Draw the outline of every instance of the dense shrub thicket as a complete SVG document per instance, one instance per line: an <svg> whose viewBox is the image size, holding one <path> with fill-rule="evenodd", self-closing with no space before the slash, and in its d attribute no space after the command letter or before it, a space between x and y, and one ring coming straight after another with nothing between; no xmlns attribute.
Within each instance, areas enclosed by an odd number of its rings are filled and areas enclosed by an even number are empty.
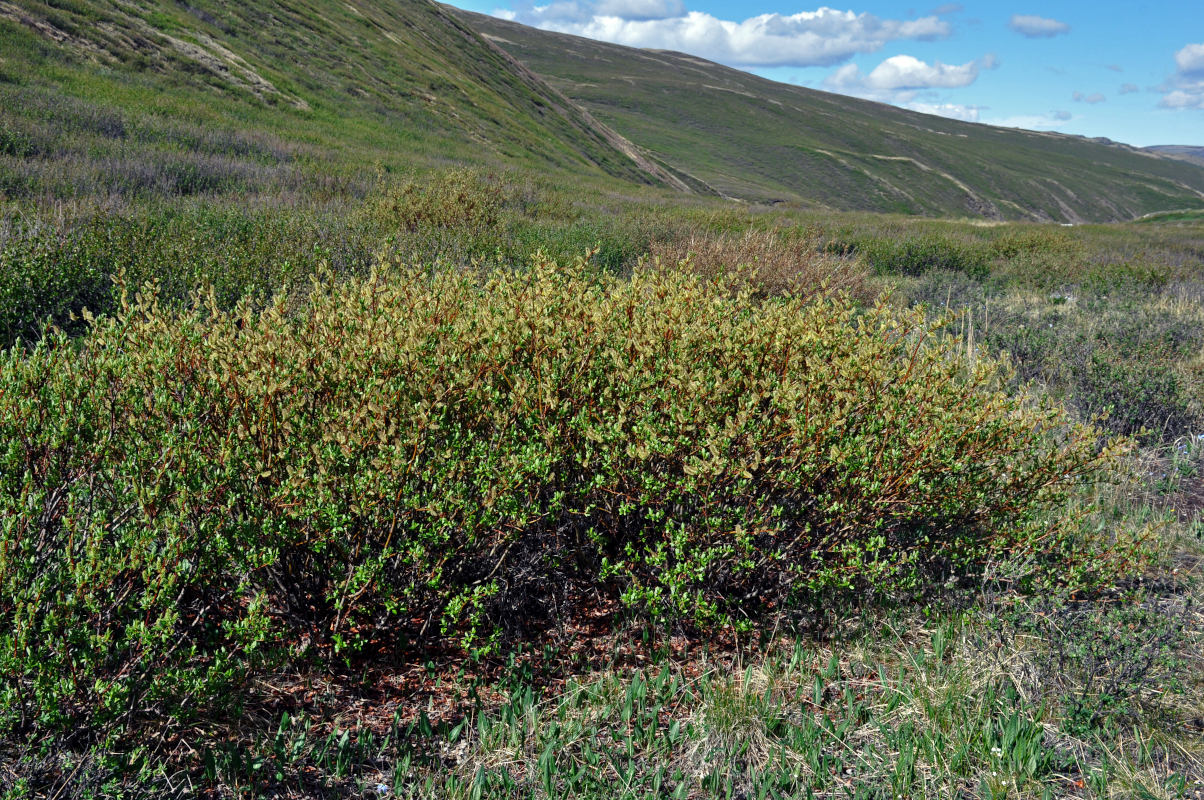
<svg viewBox="0 0 1204 800"><path fill-rule="evenodd" d="M376 638L423 644L445 635L481 647L504 621L563 612L576 587L616 592L637 612L709 622L756 616L828 590L919 587L934 566L962 568L1006 547L1038 556L1058 548L1058 533L1039 521L1075 478L1102 465L1094 434L1068 425L1061 411L999 391L998 367L985 358L969 363L918 314L877 306L863 311L841 298L756 299L737 281L668 269L640 270L629 279L537 258L529 270L483 274L393 265L347 282L315 285L303 307L221 310L212 298L185 311L164 311L149 288L74 341L59 332L0 356L0 723L10 729L107 725L155 713L186 717L232 700L249 673L317 642L345 654Z"/></svg>

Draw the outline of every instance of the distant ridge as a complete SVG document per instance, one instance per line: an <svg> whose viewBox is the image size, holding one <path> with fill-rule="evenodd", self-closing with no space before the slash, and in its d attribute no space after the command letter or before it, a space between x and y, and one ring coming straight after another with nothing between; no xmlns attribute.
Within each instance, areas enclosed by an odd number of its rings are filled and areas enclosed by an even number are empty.
<svg viewBox="0 0 1204 800"><path fill-rule="evenodd" d="M457 9L455 13L546 78L554 86L663 162L708 184L726 196L761 202L786 202L854 210L1071 222L1125 220L1168 208L1204 207L1204 169L1103 140L966 123L854 98L774 82L682 53L630 48L542 30Z"/></svg>
<svg viewBox="0 0 1204 800"><path fill-rule="evenodd" d="M1143 147L1144 151L1180 159L1204 166L1204 146L1167 145Z"/></svg>

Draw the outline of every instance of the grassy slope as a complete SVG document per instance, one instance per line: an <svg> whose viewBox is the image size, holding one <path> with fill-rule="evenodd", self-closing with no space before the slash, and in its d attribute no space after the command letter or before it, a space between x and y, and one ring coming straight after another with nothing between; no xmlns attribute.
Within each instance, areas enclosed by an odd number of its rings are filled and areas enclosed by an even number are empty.
<svg viewBox="0 0 1204 800"><path fill-rule="evenodd" d="M433 3L312 0L287 6L212 2L116 4L90 0L50 3L0 4L0 198L211 194L264 195L298 192L338 197L359 194L377 169L410 171L458 161L527 167L600 187L653 182L758 201L786 201L821 207L943 215L1078 220L1125 219L1160 210L1204 207L1204 170L1185 162L1066 136L1008 131L921 115L881 105L778 84L678 54L645 52L541 32L483 17L457 17ZM556 87L468 28L462 18L495 37Z"/></svg>
<svg viewBox="0 0 1204 800"><path fill-rule="evenodd" d="M488 164L517 164L593 178L613 176L641 183L660 182L619 148L625 144L515 61L439 7L421 0L397 2L310 0L293 4L198 2L186 6L154 1L133 4L97 2L44 3L33 1L0 5L0 194L22 197L45 191L61 196L96 189L128 194L126 185L105 186L114 162L143 161L158 163L201 153L239 165L240 190L281 181L281 172L333 175L389 168L428 167L456 159ZM74 175L49 167L50 162L74 164ZM92 182L79 180L89 163L98 175Z"/></svg>
<svg viewBox="0 0 1204 800"><path fill-rule="evenodd" d="M538 30L481 15L455 12L609 124L659 158L699 178L725 194L752 200L787 200L850 209L942 215L1101 221L1127 219L1159 209L1204 206L1204 170L1175 161L1070 136L1003 129L934 117L866 101L776 83L683 54L641 50Z"/></svg>

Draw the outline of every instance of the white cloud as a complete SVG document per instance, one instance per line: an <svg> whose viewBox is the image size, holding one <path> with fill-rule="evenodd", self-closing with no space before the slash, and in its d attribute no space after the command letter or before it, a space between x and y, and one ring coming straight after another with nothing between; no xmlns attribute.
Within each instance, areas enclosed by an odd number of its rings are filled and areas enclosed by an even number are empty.
<svg viewBox="0 0 1204 800"><path fill-rule="evenodd" d="M1080 91L1074 91L1072 97L1075 102L1082 102L1090 104L1097 104L1106 101L1106 97L1100 93L1085 94Z"/></svg>
<svg viewBox="0 0 1204 800"><path fill-rule="evenodd" d="M831 66L847 60L856 54L875 52L889 42L899 40L937 40L951 35L951 24L933 15L911 20L882 19L874 15L823 7L790 15L763 14L740 21L726 20L698 11L685 12L680 0L562 0L541 6L529 6L516 12L516 20L537 27L636 47L677 50L727 64L743 66Z"/></svg>
<svg viewBox="0 0 1204 800"><path fill-rule="evenodd" d="M1072 119L1074 115L1070 112L1065 110L1055 110L1052 114L1052 118L1057 121L1067 121Z"/></svg>
<svg viewBox="0 0 1204 800"><path fill-rule="evenodd" d="M948 65L940 62L928 63L909 55L898 55L885 59L867 74L862 73L856 64L848 64L838 68L823 81L823 89L892 104L924 113L973 122L979 121L983 107L949 102L940 97L940 90L960 88L973 84L982 69L994 69L999 63L992 53L981 59L958 65Z"/></svg>
<svg viewBox="0 0 1204 800"><path fill-rule="evenodd" d="M1183 76L1204 78L1204 43L1188 44L1175 54L1175 59L1179 74Z"/></svg>
<svg viewBox="0 0 1204 800"><path fill-rule="evenodd" d="M1192 43L1185 46L1175 53L1174 59L1178 70L1158 89L1165 94L1158 104L1162 107L1172 109L1191 109L1204 110L1204 43Z"/></svg>
<svg viewBox="0 0 1204 800"><path fill-rule="evenodd" d="M1030 38L1050 38L1070 31L1070 26L1066 23L1056 20L1033 15L1022 15L1016 14L1011 17L1009 27L1017 33Z"/></svg>
<svg viewBox="0 0 1204 800"><path fill-rule="evenodd" d="M940 103L910 102L905 104L906 108L924 113L970 122L979 122L981 107L951 103Z"/></svg>
<svg viewBox="0 0 1204 800"><path fill-rule="evenodd" d="M979 62L970 62L960 65L948 65L938 62L930 64L908 55L897 55L883 61L869 73L864 75L855 64L847 65L837 70L824 84L831 88L844 91L857 90L873 92L935 88L955 88L967 86L976 79L979 71Z"/></svg>
<svg viewBox="0 0 1204 800"><path fill-rule="evenodd" d="M1126 83L1121 86L1119 90L1119 94L1126 94L1135 93L1141 90L1139 88L1136 84L1130 83Z"/></svg>
<svg viewBox="0 0 1204 800"><path fill-rule="evenodd" d="M886 59L867 74L863 74L856 64L841 66L825 79L824 88L837 92L904 106L916 110L962 119L977 119L978 107L953 104L936 100L934 90L960 88L972 84L983 69L995 69L999 62L992 53L980 59L959 65L948 65L940 62L928 63L909 55L897 55ZM916 98L921 92L927 93L923 101Z"/></svg>
<svg viewBox="0 0 1204 800"><path fill-rule="evenodd" d="M1159 104L1162 107L1170 109L1195 109L1204 110L1204 94L1188 92L1180 90L1174 90L1165 95L1162 99Z"/></svg>

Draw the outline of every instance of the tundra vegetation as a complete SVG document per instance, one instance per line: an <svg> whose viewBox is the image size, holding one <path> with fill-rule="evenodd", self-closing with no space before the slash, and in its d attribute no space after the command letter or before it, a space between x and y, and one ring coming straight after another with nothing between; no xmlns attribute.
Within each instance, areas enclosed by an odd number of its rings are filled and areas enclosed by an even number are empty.
<svg viewBox="0 0 1204 800"><path fill-rule="evenodd" d="M522 172L454 168L426 174L369 176L355 196L227 202L218 195L9 203L0 226L0 522L0 781L7 796L756 797L1191 797L1204 786L1204 671L1200 591L1204 221L1188 213L1102 226L1000 225L677 202L661 192L574 194Z"/></svg>
<svg viewBox="0 0 1204 800"><path fill-rule="evenodd" d="M1204 229L1198 168L1084 140L972 126L756 81L716 66L658 72L670 55L632 58L595 43L540 50L537 34L490 22L523 66L466 26L488 22L427 2L147 3L0 2L0 796L7 798L209 797L604 798L891 798L1198 797L1204 788L1204 621L1199 610L1204 497ZM1123 219L1170 207L1180 210L1109 225L992 224L865 213ZM704 68L708 88L675 81ZM620 62L640 80L606 80Z"/></svg>

